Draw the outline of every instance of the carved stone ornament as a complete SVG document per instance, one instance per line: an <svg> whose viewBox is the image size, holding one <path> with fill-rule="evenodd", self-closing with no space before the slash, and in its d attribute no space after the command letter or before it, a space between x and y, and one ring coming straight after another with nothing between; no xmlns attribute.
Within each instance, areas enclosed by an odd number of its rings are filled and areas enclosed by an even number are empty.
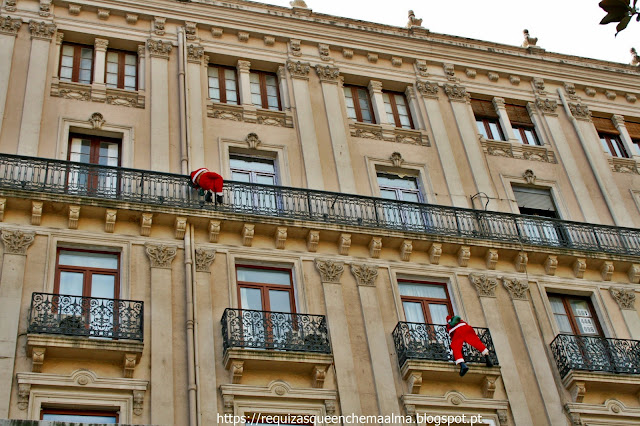
<svg viewBox="0 0 640 426"><path fill-rule="evenodd" d="M250 247L252 246L252 242L255 234L255 224L244 224L242 229L241 232L242 241L244 246Z"/></svg>
<svg viewBox="0 0 640 426"><path fill-rule="evenodd" d="M499 80L499 74L496 72L488 72L487 75L488 79L493 82L495 82Z"/></svg>
<svg viewBox="0 0 640 426"><path fill-rule="evenodd" d="M166 18L159 17L155 17L154 20L154 31L156 35L160 35L161 36L165 34L165 28Z"/></svg>
<svg viewBox="0 0 640 426"><path fill-rule="evenodd" d="M171 264L177 253L177 246L172 246L145 244L145 249L146 253L149 258L152 268L156 268L171 269Z"/></svg>
<svg viewBox="0 0 640 426"><path fill-rule="evenodd" d="M469 275L469 278L476 288L479 297L495 297L495 290L498 284L496 278L481 274L473 273Z"/></svg>
<svg viewBox="0 0 640 426"><path fill-rule="evenodd" d="M212 243L217 243L218 241L221 229L221 221L217 220L210 220L209 223L209 241Z"/></svg>
<svg viewBox="0 0 640 426"><path fill-rule="evenodd" d="M569 83L565 82L564 85L564 87L565 91L570 98L574 99L577 97L576 92L575 86L573 83Z"/></svg>
<svg viewBox="0 0 640 426"><path fill-rule="evenodd" d="M4 245L5 253L11 254L26 255L27 248L33 243L36 234L32 232L24 232L20 230L12 230L4 229L1 231L1 235Z"/></svg>
<svg viewBox="0 0 640 426"><path fill-rule="evenodd" d="M340 284L340 280L341 276L344 271L344 262L336 262L331 260L325 259L315 259L315 266L321 276L321 281L324 283L333 283Z"/></svg>
<svg viewBox="0 0 640 426"><path fill-rule="evenodd" d="M557 255L548 255L544 263L545 273L548 275L555 275L555 273L557 269L558 264Z"/></svg>
<svg viewBox="0 0 640 426"><path fill-rule="evenodd" d="M583 278L587 267L586 260L585 258L577 258L573 264L573 268L574 274L576 278Z"/></svg>
<svg viewBox="0 0 640 426"><path fill-rule="evenodd" d="M0 16L0 34L14 35L15 36L23 23L22 19L18 18L12 18L9 16L3 17L5 16Z"/></svg>
<svg viewBox="0 0 640 426"><path fill-rule="evenodd" d="M381 253L382 245L382 238L380 237L372 237L372 238L369 244L369 252L371 257L374 258L379 258Z"/></svg>
<svg viewBox="0 0 640 426"><path fill-rule="evenodd" d="M545 87L545 83L543 79L541 78L533 78L532 82L534 89L535 92L542 95L546 94Z"/></svg>
<svg viewBox="0 0 640 426"><path fill-rule="evenodd" d="M227 414L232 414L234 411L234 395L230 395L226 394L224 396L223 394L223 399L224 413Z"/></svg>
<svg viewBox="0 0 640 426"><path fill-rule="evenodd" d="M5 0L5 4L4 7L6 11L11 12L15 12L17 9L16 4L16 0Z"/></svg>
<svg viewBox="0 0 640 426"><path fill-rule="evenodd" d="M415 67L418 75L424 77L428 76L428 74L427 61L422 59L416 59L415 63Z"/></svg>
<svg viewBox="0 0 640 426"><path fill-rule="evenodd" d="M30 396L31 384L25 383L19 383L18 386L18 408L21 410L26 410L28 407L29 398Z"/></svg>
<svg viewBox="0 0 640 426"><path fill-rule="evenodd" d="M523 44L522 42L522 47L526 48L532 46L536 46L538 40L539 39L535 37L531 37L528 30L524 28L523 32L524 38Z"/></svg>
<svg viewBox="0 0 640 426"><path fill-rule="evenodd" d="M308 8L304 0L292 0L294 1L290 1L290 6L295 7Z"/></svg>
<svg viewBox="0 0 640 426"><path fill-rule="evenodd" d="M368 52L367 54L367 58L368 62L373 63L377 63L379 56L377 53Z"/></svg>
<svg viewBox="0 0 640 426"><path fill-rule="evenodd" d="M79 218L80 214L81 206L75 205L69 205L68 210L69 215L68 220L68 228L71 229L77 229L78 227Z"/></svg>
<svg viewBox="0 0 640 426"><path fill-rule="evenodd" d="M271 46L275 45L275 37L273 36L264 36L263 40L265 45L267 46Z"/></svg>
<svg viewBox="0 0 640 426"><path fill-rule="evenodd" d="M462 267L467 267L471 256L470 247L471 246L461 246L457 254L458 265Z"/></svg>
<svg viewBox="0 0 640 426"><path fill-rule="evenodd" d="M509 79L510 83L513 85L519 85L521 80L519 76L511 75L510 74Z"/></svg>
<svg viewBox="0 0 640 426"><path fill-rule="evenodd" d="M297 78L307 78L310 71L310 64L307 62L303 62L305 63L299 61L295 62L291 61L287 61L287 69L290 73L292 77Z"/></svg>
<svg viewBox="0 0 640 426"><path fill-rule="evenodd" d="M424 20L420 18L416 18L414 13L413 10L409 10L408 13L408 19L407 28L420 27L422 26L422 22Z"/></svg>
<svg viewBox="0 0 640 426"><path fill-rule="evenodd" d="M186 39L189 40L195 40L197 36L197 23L193 22L185 21L185 31Z"/></svg>
<svg viewBox="0 0 640 426"><path fill-rule="evenodd" d="M477 75L477 71L476 69L468 68L465 71L465 73L469 79L475 79Z"/></svg>
<svg viewBox="0 0 640 426"><path fill-rule="evenodd" d="M133 411L134 415L138 416L142 415L143 411L143 405L144 401L145 391L141 390L134 390L133 393Z"/></svg>
<svg viewBox="0 0 640 426"><path fill-rule="evenodd" d="M443 66L443 70L446 77L450 80L455 80L455 68L453 64L448 63L444 63Z"/></svg>
<svg viewBox="0 0 640 426"><path fill-rule="evenodd" d="M351 246L351 234L345 233L341 233L338 240L338 250L339 254L343 255L347 255L349 254L349 250Z"/></svg>
<svg viewBox="0 0 640 426"><path fill-rule="evenodd" d="M307 236L307 250L311 252L316 252L317 250L320 238L320 231L316 230L310 230Z"/></svg>
<svg viewBox="0 0 640 426"><path fill-rule="evenodd" d="M437 83L432 83L427 81L425 82L418 80L416 83L416 87L419 93L424 96L431 97L437 97L438 93L439 87Z"/></svg>
<svg viewBox="0 0 640 426"><path fill-rule="evenodd" d="M530 169L527 169L522 175L528 185L529 184L534 185L536 180L536 176L534 172Z"/></svg>
<svg viewBox="0 0 640 426"><path fill-rule="evenodd" d="M138 22L139 16L138 14L130 13L126 13L125 15L125 19L127 23L131 25L135 25Z"/></svg>
<svg viewBox="0 0 640 426"><path fill-rule="evenodd" d="M502 278L503 285L510 295L513 300L528 300L527 292L529 289L529 285L526 280L515 279L509 278Z"/></svg>
<svg viewBox="0 0 640 426"><path fill-rule="evenodd" d="M431 264L439 264L439 261L442 254L442 244L440 243L432 243L432 244L429 250L429 259Z"/></svg>
<svg viewBox="0 0 640 426"><path fill-rule="evenodd" d="M611 281L614 271L614 266L612 261L604 261L602 266L600 270L601 274L602 277L604 281Z"/></svg>
<svg viewBox="0 0 640 426"><path fill-rule="evenodd" d="M320 80L321 81L328 82L337 83L340 76L339 68L335 67L332 67L328 65L324 66L320 65L316 65L315 70Z"/></svg>
<svg viewBox="0 0 640 426"><path fill-rule="evenodd" d="M325 400L324 402L325 406L325 410L327 414L327 415L332 416L335 414L336 410L336 401L334 400Z"/></svg>
<svg viewBox="0 0 640 426"><path fill-rule="evenodd" d="M354 54L354 53L353 49L343 48L342 53L344 58L348 59L352 59Z"/></svg>
<svg viewBox="0 0 640 426"><path fill-rule="evenodd" d="M240 31L237 33L237 37L240 42L248 42L250 35L250 33L242 31Z"/></svg>
<svg viewBox="0 0 640 426"><path fill-rule="evenodd" d="M404 162L404 160L399 152L393 152L390 157L389 157L394 167L401 167Z"/></svg>
<svg viewBox="0 0 640 426"><path fill-rule="evenodd" d="M637 99L636 95L626 93L625 98L629 103L634 103L638 100Z"/></svg>
<svg viewBox="0 0 640 426"><path fill-rule="evenodd" d="M51 40L56 30L56 25L52 23L43 22L38 22L30 19L28 27L32 38L47 40Z"/></svg>
<svg viewBox="0 0 640 426"><path fill-rule="evenodd" d="M535 106L544 114L555 114L558 105L557 101L548 99L548 98L544 99L536 96Z"/></svg>
<svg viewBox="0 0 640 426"><path fill-rule="evenodd" d="M204 55L204 48L199 46L196 46L192 44L191 44L187 46L187 60L190 62L195 63L199 63L201 62Z"/></svg>
<svg viewBox="0 0 640 426"><path fill-rule="evenodd" d="M43 0L40 0L39 11L39 15L43 17L47 17L50 16L51 12L51 2Z"/></svg>
<svg viewBox="0 0 640 426"><path fill-rule="evenodd" d="M612 297L618 304L621 309L630 310L634 310L635 298L636 298L634 289L617 288L611 287L609 291Z"/></svg>
<svg viewBox="0 0 640 426"><path fill-rule="evenodd" d="M443 87L445 93L449 98L450 101L465 102L467 101L468 95L465 87L457 85L444 84Z"/></svg>
<svg viewBox="0 0 640 426"><path fill-rule="evenodd" d="M284 249L285 247L286 241L288 234L288 232L287 227L282 226L280 227L276 227L275 236L275 245L276 249Z"/></svg>
<svg viewBox="0 0 640 426"><path fill-rule="evenodd" d="M329 45L325 44L319 44L318 47L319 55L322 61L327 61L331 60L330 56L330 52Z"/></svg>
<svg viewBox="0 0 640 426"><path fill-rule="evenodd" d="M589 87L585 87L584 90L585 94L590 97L594 97L595 96L597 92L595 88Z"/></svg>
<svg viewBox="0 0 640 426"><path fill-rule="evenodd" d="M102 114L98 112L94 112L90 117L88 121L91 123L93 129L96 130L102 130L103 126L106 122Z"/></svg>
<svg viewBox="0 0 640 426"><path fill-rule="evenodd" d="M221 28L212 27L211 29L211 33L214 38L218 38L222 37L223 33L223 29Z"/></svg>
<svg viewBox="0 0 640 426"><path fill-rule="evenodd" d="M170 42L165 42L161 40L148 39L147 42L148 49L151 56L159 57L168 59L170 53L173 47Z"/></svg>
<svg viewBox="0 0 640 426"><path fill-rule="evenodd" d="M290 51L292 56L296 56L297 57L302 56L301 47L301 40L291 39L289 43Z"/></svg>
<svg viewBox="0 0 640 426"><path fill-rule="evenodd" d="M572 114L576 119L590 121L591 119L591 113L589 110L588 106L580 103L569 103L569 107Z"/></svg>
<svg viewBox="0 0 640 426"><path fill-rule="evenodd" d="M214 249L196 248L195 252L196 272L210 272L210 267L212 263L215 258L216 251Z"/></svg>
<svg viewBox="0 0 640 426"><path fill-rule="evenodd" d="M392 56L391 60L392 66L397 67L401 67L403 62L401 57Z"/></svg>
<svg viewBox="0 0 640 426"><path fill-rule="evenodd" d="M102 20L106 20L108 19L110 15L110 9L98 8L97 13L98 19Z"/></svg>
<svg viewBox="0 0 640 426"><path fill-rule="evenodd" d="M413 248L412 241L410 240L405 240L401 243L400 250L400 257L402 261L409 261Z"/></svg>
<svg viewBox="0 0 640 426"><path fill-rule="evenodd" d="M614 91L609 90L605 90L605 96L610 100L615 100L617 96L617 93Z"/></svg>
<svg viewBox="0 0 640 426"><path fill-rule="evenodd" d="M631 65L636 66L640 66L640 57L634 47L633 46L630 50L630 51L632 58L630 64Z"/></svg>
<svg viewBox="0 0 640 426"><path fill-rule="evenodd" d="M497 249L489 249L485 257L485 261L487 269L494 270L496 269L497 264L499 256L498 251Z"/></svg>
<svg viewBox="0 0 640 426"><path fill-rule="evenodd" d="M258 147L261 143L261 141L258 136L257 134L252 132L247 135L245 139L250 149L258 149Z"/></svg>
<svg viewBox="0 0 640 426"><path fill-rule="evenodd" d="M378 267L374 265L358 264L351 264L351 273L355 276L356 280L358 286L365 286L374 287L378 274Z"/></svg>

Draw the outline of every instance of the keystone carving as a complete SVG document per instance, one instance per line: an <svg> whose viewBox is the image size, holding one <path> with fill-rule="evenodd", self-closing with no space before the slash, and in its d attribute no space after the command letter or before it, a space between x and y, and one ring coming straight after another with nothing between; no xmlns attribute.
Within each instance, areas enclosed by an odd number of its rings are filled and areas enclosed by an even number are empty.
<svg viewBox="0 0 640 426"><path fill-rule="evenodd" d="M31 232L26 233L20 230L10 230L4 229L1 231L1 235L4 245L5 253L22 255L26 255L27 248L33 243L35 237L35 233Z"/></svg>
<svg viewBox="0 0 640 426"><path fill-rule="evenodd" d="M526 280L515 279L509 278L502 278L503 285L510 295L512 300L528 300L527 292L529 289L529 285Z"/></svg>
<svg viewBox="0 0 640 426"><path fill-rule="evenodd" d="M634 303L635 305L635 291L632 289L627 289L620 287L617 288L611 287L609 291L612 297L619 305L620 309L631 310L635 310Z"/></svg>
<svg viewBox="0 0 640 426"><path fill-rule="evenodd" d="M341 276L344 271L344 262L335 262L331 260L325 259L315 259L315 266L321 276L321 281L324 283L333 283L340 284L340 280Z"/></svg>
<svg viewBox="0 0 640 426"><path fill-rule="evenodd" d="M145 244L145 251L150 261L152 269L153 268L171 269L171 264L177 253L177 247L175 246L156 245L150 244Z"/></svg>
<svg viewBox="0 0 640 426"><path fill-rule="evenodd" d="M527 184L534 185L536 180L536 176L532 169L527 169L522 175L525 180Z"/></svg>
<svg viewBox="0 0 640 426"><path fill-rule="evenodd" d="M215 258L216 251L214 249L198 248L195 251L196 272L210 272L211 265Z"/></svg>
<svg viewBox="0 0 640 426"><path fill-rule="evenodd" d="M495 297L495 290L497 286L497 279L483 274L477 274L473 273L469 275L469 278L476 288L479 297Z"/></svg>
<svg viewBox="0 0 640 426"><path fill-rule="evenodd" d="M351 273L355 276L356 280L358 286L364 286L375 287L375 282L377 278L378 274L378 267L374 265L360 264L351 264Z"/></svg>

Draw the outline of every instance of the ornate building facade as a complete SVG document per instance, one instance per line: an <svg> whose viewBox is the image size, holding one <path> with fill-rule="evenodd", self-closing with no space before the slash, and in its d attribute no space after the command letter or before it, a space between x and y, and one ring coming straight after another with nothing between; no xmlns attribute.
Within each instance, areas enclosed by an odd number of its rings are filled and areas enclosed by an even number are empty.
<svg viewBox="0 0 640 426"><path fill-rule="evenodd" d="M388 26L316 13L301 0L286 8L242 0L132 1L3 0L0 11L0 372L0 419L140 424L215 425L273 423L268 417L307 416L303 424L330 425L326 416L343 416L338 424L439 424L439 416L454 416L450 424L533 425L640 424L640 319L635 295L640 281L640 94L639 67L546 52L526 30L524 46L509 46L429 32L411 11L407 27ZM469 323L489 350L493 366L470 347L465 356L470 371L462 378L450 354L445 317L457 314ZM226 178L222 203L210 202L189 184L188 173L204 166Z"/></svg>

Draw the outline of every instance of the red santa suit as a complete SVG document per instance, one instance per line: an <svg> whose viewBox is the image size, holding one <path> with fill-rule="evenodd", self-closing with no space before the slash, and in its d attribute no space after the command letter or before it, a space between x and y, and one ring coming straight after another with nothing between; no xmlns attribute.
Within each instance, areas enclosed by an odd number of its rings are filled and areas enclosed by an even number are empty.
<svg viewBox="0 0 640 426"><path fill-rule="evenodd" d="M218 195L222 195L223 184L223 180L222 176L216 173L212 172L205 168L200 168L190 173L191 178L192 182L204 190L208 190L213 192Z"/></svg>
<svg viewBox="0 0 640 426"><path fill-rule="evenodd" d="M450 323L452 318L450 315L446 317L447 323L446 327L451 339L451 347L456 364L464 363L464 361L462 349L465 342L469 344L486 356L490 352L478 337L472 327L462 320L460 319L458 323L452 326Z"/></svg>

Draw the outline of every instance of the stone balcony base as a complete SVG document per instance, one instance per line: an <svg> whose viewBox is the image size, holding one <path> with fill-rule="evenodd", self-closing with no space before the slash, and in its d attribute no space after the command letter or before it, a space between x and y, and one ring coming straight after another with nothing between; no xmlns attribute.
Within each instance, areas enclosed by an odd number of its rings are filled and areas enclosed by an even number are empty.
<svg viewBox="0 0 640 426"><path fill-rule="evenodd" d="M622 394L628 394L636 396L640 398L640 375L628 374L617 374L606 372L592 372L575 370L571 370L563 379L563 384L570 393L574 403L582 403L587 392L610 392L617 395Z"/></svg>

